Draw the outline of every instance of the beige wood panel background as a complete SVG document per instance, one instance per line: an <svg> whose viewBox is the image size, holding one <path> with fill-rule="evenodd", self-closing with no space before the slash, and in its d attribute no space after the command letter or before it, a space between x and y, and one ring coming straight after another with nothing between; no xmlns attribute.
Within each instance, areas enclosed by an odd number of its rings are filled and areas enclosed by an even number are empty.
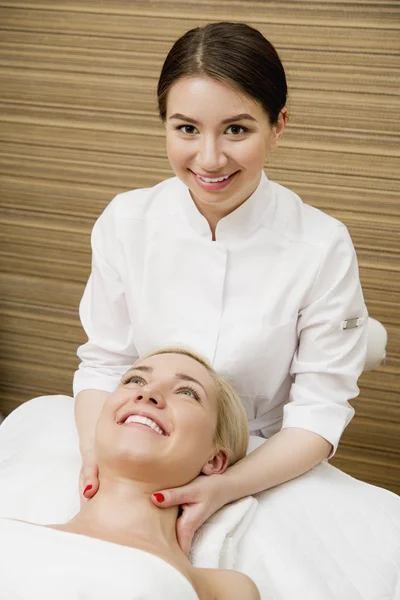
<svg viewBox="0 0 400 600"><path fill-rule="evenodd" d="M165 154L163 128L157 117L155 88L161 65L174 40L187 30L210 21L231 20L251 23L276 45L288 73L290 122L281 147L266 168L269 177L295 190L307 202L342 220L350 229L358 254L362 281L370 314L383 322L390 336L386 364L360 378L361 395L355 402L356 416L346 431L334 464L355 476L400 493L400 287L399 138L400 4L396 1L230 1L190 0L168 1L36 0L0 2L0 50L1 296L0 313L1 351L0 410L7 413L32 396L71 392L72 375L77 365L76 348L85 339L79 323L78 306L90 269L90 231L97 216L116 193L138 187L151 186L172 173Z"/></svg>

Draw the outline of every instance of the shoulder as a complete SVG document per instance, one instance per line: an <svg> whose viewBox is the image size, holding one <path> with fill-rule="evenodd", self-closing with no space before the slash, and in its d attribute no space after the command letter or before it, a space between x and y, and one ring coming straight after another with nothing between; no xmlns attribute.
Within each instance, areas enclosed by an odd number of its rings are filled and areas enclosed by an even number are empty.
<svg viewBox="0 0 400 600"><path fill-rule="evenodd" d="M165 180L149 188L140 188L117 194L105 208L94 224L92 232L92 246L105 247L110 246L110 251L114 246L114 242L119 236L120 229L136 220L140 226L146 220L162 219L175 214L177 210L177 203L181 196L183 183L176 177Z"/></svg>
<svg viewBox="0 0 400 600"><path fill-rule="evenodd" d="M207 581L212 596L216 600L262 600L258 588L251 578L240 572L233 570L211 569L201 569L203 575Z"/></svg>
<svg viewBox="0 0 400 600"><path fill-rule="evenodd" d="M108 206L109 211L115 220L134 218L142 219L148 217L158 217L169 214L174 213L176 209L175 205L175 201L182 189L183 184L178 177L173 177L162 181L150 188L140 188L122 193L117 195Z"/></svg>
<svg viewBox="0 0 400 600"><path fill-rule="evenodd" d="M326 247L327 241L333 237L338 230L347 230L343 223L337 219L314 207L303 202L299 195L287 188L275 182L270 181L270 188L274 203L274 214L272 220L263 223L267 228L270 223L275 231L291 241L318 247L322 248ZM268 212L265 217L269 217Z"/></svg>

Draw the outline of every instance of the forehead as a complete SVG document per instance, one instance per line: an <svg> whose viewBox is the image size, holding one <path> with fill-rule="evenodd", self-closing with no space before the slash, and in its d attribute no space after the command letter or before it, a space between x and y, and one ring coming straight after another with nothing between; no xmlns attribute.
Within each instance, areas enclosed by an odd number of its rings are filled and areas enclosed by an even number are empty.
<svg viewBox="0 0 400 600"><path fill-rule="evenodd" d="M174 113L177 112L190 116L198 116L201 114L214 116L220 119L233 114L237 114L247 112L256 118L262 116L263 112L262 108L256 100L230 85L215 80L208 77L192 77L188 78L181 78L172 85L169 91L167 101L167 118Z"/></svg>

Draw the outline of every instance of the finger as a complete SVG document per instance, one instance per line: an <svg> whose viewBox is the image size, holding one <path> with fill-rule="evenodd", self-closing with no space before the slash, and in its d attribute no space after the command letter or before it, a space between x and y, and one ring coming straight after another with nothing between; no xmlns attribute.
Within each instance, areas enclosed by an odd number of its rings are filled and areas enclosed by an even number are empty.
<svg viewBox="0 0 400 600"><path fill-rule="evenodd" d="M197 528L194 528L191 524L182 525L178 522L182 519L177 519L177 540L180 547L186 556L188 556L190 551L191 546L194 534Z"/></svg>
<svg viewBox="0 0 400 600"><path fill-rule="evenodd" d="M174 489L158 491L152 494L151 498L154 504L159 507L166 508L174 506L178 506L182 504L190 502L190 491L189 486L184 486L181 488L174 488ZM192 502L195 500L192 498Z"/></svg>
<svg viewBox="0 0 400 600"><path fill-rule="evenodd" d="M87 499L91 498L97 493L99 486L99 482L97 474L98 473L97 468L91 467L87 467L83 469L82 486L82 495Z"/></svg>
<svg viewBox="0 0 400 600"><path fill-rule="evenodd" d="M178 543L182 550L185 555L185 556L189 556L190 551L193 538L195 532L186 532L184 533L178 537Z"/></svg>
<svg viewBox="0 0 400 600"><path fill-rule="evenodd" d="M194 507L195 506L182 505L183 512L181 516L177 519L176 528L177 539L180 546L184 553L188 555L190 550L194 535L199 528L201 527L205 520L203 512L200 506Z"/></svg>
<svg viewBox="0 0 400 600"><path fill-rule="evenodd" d="M84 464L82 467L82 471L83 477L84 479L93 478L97 478L98 476L98 466L95 464Z"/></svg>
<svg viewBox="0 0 400 600"><path fill-rule="evenodd" d="M99 487L94 484L89 483L84 487L83 494L84 498L89 499L93 497L97 492Z"/></svg>

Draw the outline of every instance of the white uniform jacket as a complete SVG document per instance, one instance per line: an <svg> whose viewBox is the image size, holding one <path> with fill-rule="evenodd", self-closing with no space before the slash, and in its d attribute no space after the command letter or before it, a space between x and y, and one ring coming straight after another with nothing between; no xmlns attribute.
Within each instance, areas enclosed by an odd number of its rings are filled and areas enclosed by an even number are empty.
<svg viewBox="0 0 400 600"><path fill-rule="evenodd" d="M335 219L303 203L295 193L272 181L262 172L259 187L245 203L218 223L214 242L207 221L198 211L186 186L176 177L166 180L151 188L134 190L116 196L97 221L92 232L92 271L80 305L80 317L89 341L77 350L81 363L74 377L74 394L86 389L114 390L123 374L137 357L166 346L186 346L205 356L219 373L230 381L239 392L248 417L250 431L268 438L283 427L297 427L315 432L330 442L335 451L341 435L355 412L347 401L358 394L357 379L363 369L366 350L366 309L360 284L356 254L346 227Z"/></svg>

